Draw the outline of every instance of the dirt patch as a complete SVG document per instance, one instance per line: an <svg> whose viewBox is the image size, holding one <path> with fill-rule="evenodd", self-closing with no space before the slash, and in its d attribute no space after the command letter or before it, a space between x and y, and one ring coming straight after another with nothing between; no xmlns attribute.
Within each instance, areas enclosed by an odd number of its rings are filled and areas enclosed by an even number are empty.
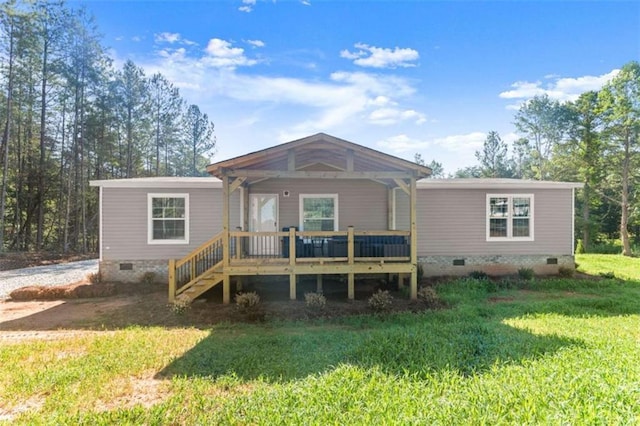
<svg viewBox="0 0 640 426"><path fill-rule="evenodd" d="M297 300L288 300L288 282L281 286L263 286L259 292L261 300L259 312L241 312L234 303L227 305L221 303L221 288L215 288L202 299L197 300L181 312L177 312L168 302L165 285L145 285L137 284L115 285L119 294L98 298L80 298L60 300L40 300L24 301L8 300L0 302L0 342L19 341L30 339L53 339L75 336L96 331L113 330L132 326L191 327L206 328L216 324L228 322L258 322L276 320L309 320L321 318L330 318L373 313L367 302L371 290L364 287L356 292L356 300L348 300L346 292L341 283L337 283L339 291L331 287L331 283L325 283L327 302L325 308L308 308L304 301L305 288L301 288ZM443 307L408 300L406 294L396 291L390 312L416 312ZM98 287L106 284L88 285Z"/></svg>
<svg viewBox="0 0 640 426"><path fill-rule="evenodd" d="M36 266L40 266L77 261L93 259L97 258L97 254L93 253L88 254L39 252L17 252L13 253L4 253L0 254L0 271L25 268Z"/></svg>
<svg viewBox="0 0 640 426"><path fill-rule="evenodd" d="M167 381L153 378L153 373L148 377L139 377L119 378L114 386L107 387L117 389L117 394L111 396L107 399L103 398L95 402L95 409L100 412L116 409L128 409L137 406L148 408L165 400L170 394Z"/></svg>

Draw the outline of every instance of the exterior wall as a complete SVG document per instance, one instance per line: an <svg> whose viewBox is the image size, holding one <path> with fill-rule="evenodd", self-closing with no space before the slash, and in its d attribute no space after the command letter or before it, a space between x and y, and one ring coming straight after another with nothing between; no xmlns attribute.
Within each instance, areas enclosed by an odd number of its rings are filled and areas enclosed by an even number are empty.
<svg viewBox="0 0 640 426"><path fill-rule="evenodd" d="M510 254L555 256L572 254L573 208L572 189L528 189L513 190L473 189L429 189L418 189L417 208L418 256L485 256ZM486 241L486 197L487 193L517 193L534 195L534 241Z"/></svg>
<svg viewBox="0 0 640 426"><path fill-rule="evenodd" d="M481 271L493 276L517 274L519 268L532 268L536 275L548 275L557 274L560 267L574 269L575 267L574 257L570 255L547 256L543 255L506 255L472 256L433 256L419 257L419 262L423 267L425 277L449 276L464 276L474 271ZM454 261L459 262L464 260L464 265L454 265ZM549 263L555 260L557 264Z"/></svg>
<svg viewBox="0 0 640 426"><path fill-rule="evenodd" d="M279 195L279 229L291 226L300 226L299 209L299 194L338 194L338 222L339 230L345 230L351 225L357 230L388 230L388 224L388 191L385 185L368 180L347 180L333 179L329 180L315 179L269 179L250 186L250 193L270 193ZM289 196L284 198L283 191L288 191Z"/></svg>
<svg viewBox="0 0 640 426"><path fill-rule="evenodd" d="M410 231L410 202L409 195L402 190L398 188L394 190L394 203L395 225L395 230L399 230Z"/></svg>
<svg viewBox="0 0 640 426"><path fill-rule="evenodd" d="M100 269L106 280L123 281L138 281L144 272L154 272L166 278L168 259L182 257L218 233L222 231L222 190L218 188L119 188L103 187L102 192L102 232ZM148 193L189 193L189 244L148 244ZM232 196L230 213L232 220L231 229L240 225L240 191L236 191ZM132 264L132 270L121 270L120 264Z"/></svg>

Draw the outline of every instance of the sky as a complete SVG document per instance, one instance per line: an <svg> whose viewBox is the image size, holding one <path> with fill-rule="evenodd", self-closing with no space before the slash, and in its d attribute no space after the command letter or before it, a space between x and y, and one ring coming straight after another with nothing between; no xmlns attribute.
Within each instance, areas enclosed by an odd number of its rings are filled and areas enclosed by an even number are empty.
<svg viewBox="0 0 640 426"><path fill-rule="evenodd" d="M418 152L426 161L440 161L448 174L477 163L474 153L481 148L488 131L497 131L508 144L519 137L512 121L519 106L535 95L546 94L561 101L575 100L582 92L599 89L627 62L640 59L640 1L529 1L320 1L316 0L158 1L89 1L80 2L94 15L104 43L118 67L130 58L149 76L159 71L173 83L189 103L194 103L214 121L217 147L212 163L322 132L412 161Z"/></svg>

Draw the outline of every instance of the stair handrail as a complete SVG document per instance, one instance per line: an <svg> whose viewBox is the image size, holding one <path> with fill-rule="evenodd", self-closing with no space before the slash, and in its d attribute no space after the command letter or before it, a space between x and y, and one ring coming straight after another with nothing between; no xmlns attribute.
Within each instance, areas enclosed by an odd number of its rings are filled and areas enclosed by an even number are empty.
<svg viewBox="0 0 640 426"><path fill-rule="evenodd" d="M199 246L182 258L177 260L173 259L169 259L169 298L170 302L174 301L176 296L186 290L197 282L203 275L220 266L223 262L223 249L222 251L224 233L221 232Z"/></svg>

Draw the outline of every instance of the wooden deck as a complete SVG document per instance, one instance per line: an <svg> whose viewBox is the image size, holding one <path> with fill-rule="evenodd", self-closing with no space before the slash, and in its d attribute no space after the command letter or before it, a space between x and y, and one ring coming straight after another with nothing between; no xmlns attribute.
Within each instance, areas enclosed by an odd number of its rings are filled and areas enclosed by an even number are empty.
<svg viewBox="0 0 640 426"><path fill-rule="evenodd" d="M223 303L229 303L231 295L231 278L237 279L241 285L243 276L276 275L289 275L290 298L295 300L297 275L316 275L319 292L322 287L322 276L328 274L347 274L348 297L353 300L355 293L355 274L416 274L416 267L411 258L411 234L407 231L356 231L350 226L347 231L325 232L302 232L292 228L287 232L248 232L238 231L219 234L182 259L169 261L169 301L179 300L189 302L218 284L223 284ZM417 289L412 280L411 296L415 297Z"/></svg>

